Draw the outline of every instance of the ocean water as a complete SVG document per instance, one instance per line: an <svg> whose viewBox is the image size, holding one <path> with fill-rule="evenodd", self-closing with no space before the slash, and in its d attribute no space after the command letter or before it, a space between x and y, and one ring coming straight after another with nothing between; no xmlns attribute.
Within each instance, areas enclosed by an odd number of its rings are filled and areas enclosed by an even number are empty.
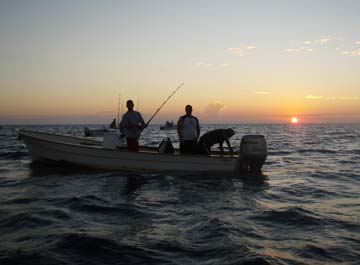
<svg viewBox="0 0 360 265"><path fill-rule="evenodd" d="M260 133L265 135L270 154L263 168L264 176L260 178L198 175L179 172L174 175L95 170L59 165L48 165L32 162L27 150L17 138L15 129L26 126L5 126L0 130L0 265L53 264L205 264L359 264L360 258L360 125L301 125L260 124L256 125L202 125L202 132L215 128L232 127L237 133L232 139L232 145L237 148L244 134ZM153 125L142 133L141 144L157 146L166 135L178 146L176 131L160 131L158 126ZM32 129L76 135L82 135L83 126L79 125L52 126L27 126Z"/></svg>

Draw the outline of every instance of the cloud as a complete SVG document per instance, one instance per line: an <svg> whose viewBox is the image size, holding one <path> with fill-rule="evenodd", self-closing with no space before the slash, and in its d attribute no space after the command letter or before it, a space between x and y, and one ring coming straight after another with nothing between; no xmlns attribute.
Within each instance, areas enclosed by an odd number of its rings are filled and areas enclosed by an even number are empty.
<svg viewBox="0 0 360 265"><path fill-rule="evenodd" d="M305 99L310 99L315 100L324 98L322 97L324 96L319 96L311 95L312 94L305 96Z"/></svg>
<svg viewBox="0 0 360 265"><path fill-rule="evenodd" d="M330 41L338 41L342 43L343 39L339 37L335 37L335 38L327 36L328 37L322 37L318 39L301 41L296 42L293 40L290 41L291 45L291 47L287 49L285 49L285 52L294 53L307 52L311 52L316 48L327 45Z"/></svg>
<svg viewBox="0 0 360 265"><path fill-rule="evenodd" d="M228 51L234 54L239 56L243 56L247 55L252 51L256 49L256 47L252 45L248 45L246 46L247 45L233 48L227 48L227 52Z"/></svg>
<svg viewBox="0 0 360 265"><path fill-rule="evenodd" d="M221 103L216 101L217 102L212 102L206 106L203 112L205 117L214 118L218 117L221 112L225 107L225 104Z"/></svg>
<svg viewBox="0 0 360 265"><path fill-rule="evenodd" d="M300 46L302 47L293 48L289 48L284 51L291 53L307 52L311 52L314 50L311 48L307 48L309 47Z"/></svg>
<svg viewBox="0 0 360 265"><path fill-rule="evenodd" d="M327 44L332 38L328 37L324 37L317 40L314 40L314 43L318 44L323 45Z"/></svg>
<svg viewBox="0 0 360 265"><path fill-rule="evenodd" d="M212 63L200 62L201 61L197 62L194 63L196 67L203 68L218 67L224 68L229 66L230 65L225 63L219 64L214 64Z"/></svg>
<svg viewBox="0 0 360 265"><path fill-rule="evenodd" d="M268 95L272 93L268 91L267 91L256 91L253 93L260 95Z"/></svg>
<svg viewBox="0 0 360 265"><path fill-rule="evenodd" d="M305 96L305 99L317 100L321 99L330 100L344 100L349 101L360 100L360 97L355 96L351 97L343 96L330 96L326 97L313 95L310 94L310 95Z"/></svg>
<svg viewBox="0 0 360 265"><path fill-rule="evenodd" d="M204 68L212 67L213 65L213 64L202 62L196 62L195 64L197 67Z"/></svg>
<svg viewBox="0 0 360 265"><path fill-rule="evenodd" d="M339 97L335 97L335 98L337 100L352 100L350 101L355 100L360 100L360 97L346 97L343 96ZM333 99L334 97L332 98L330 99Z"/></svg>
<svg viewBox="0 0 360 265"><path fill-rule="evenodd" d="M360 45L360 41L356 41L355 45L356 43L356 45Z"/></svg>
<svg viewBox="0 0 360 265"><path fill-rule="evenodd" d="M360 49L355 49L357 50L347 51L342 51L341 54L349 56L360 56Z"/></svg>

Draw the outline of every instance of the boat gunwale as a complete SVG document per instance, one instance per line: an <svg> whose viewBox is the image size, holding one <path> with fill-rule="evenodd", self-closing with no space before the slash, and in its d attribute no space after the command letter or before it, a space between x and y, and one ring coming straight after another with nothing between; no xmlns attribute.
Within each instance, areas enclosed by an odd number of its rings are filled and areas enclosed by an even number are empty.
<svg viewBox="0 0 360 265"><path fill-rule="evenodd" d="M228 155L224 157L211 155L212 156L206 156L198 154L184 155L178 153L170 154L164 153L164 154L153 151L147 151L142 150L138 152L128 152L126 147L114 149L102 147L102 145L90 145L79 143L72 143L61 141L41 138L37 136L26 134L26 132L33 133L37 133L49 135L53 135L63 137L67 137L75 139L82 139L87 140L86 138L54 133L51 133L38 131L24 130L20 129L16 132L21 136L22 135L39 140L44 142L55 143L63 145L78 147L95 150L102 150L116 152L136 154L157 155L161 155L171 157L180 157L178 156L190 158L213 159L218 160L220 159L224 161L229 160L233 161L239 157L234 155L232 156ZM91 141L95 141L101 144L101 141L93 140L88 139ZM149 148L146 145L145 148Z"/></svg>
<svg viewBox="0 0 360 265"><path fill-rule="evenodd" d="M79 139L91 142L94 142L99 143L100 146L102 142L99 140L92 139L85 137L69 135L65 134L53 133L49 132L39 131L24 129L18 129L15 131L19 134L23 134L27 132L32 133L36 133L48 135L53 135L62 137L66 137L75 139ZM39 138L40 137L34 136L31 137ZM48 139L43 139L46 140Z"/></svg>

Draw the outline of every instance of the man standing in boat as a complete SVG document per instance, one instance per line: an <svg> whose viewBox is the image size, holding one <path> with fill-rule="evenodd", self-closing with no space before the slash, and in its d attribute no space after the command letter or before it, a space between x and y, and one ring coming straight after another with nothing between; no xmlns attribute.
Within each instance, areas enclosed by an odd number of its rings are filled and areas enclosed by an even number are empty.
<svg viewBox="0 0 360 265"><path fill-rule="evenodd" d="M200 128L198 118L194 116L192 116L192 106L188 104L185 108L186 115L181 116L178 121L177 126L177 131L179 136L180 144L180 152L183 154L193 154L197 153L197 144L200 133Z"/></svg>
<svg viewBox="0 0 360 265"><path fill-rule="evenodd" d="M116 129L116 119L113 119L113 120L110 125L109 128L112 129Z"/></svg>
<svg viewBox="0 0 360 265"><path fill-rule="evenodd" d="M128 110L123 116L119 126L120 128L120 132L126 136L127 142L127 146L129 151L136 151L136 153L139 149L139 145L138 140L143 129L147 127L141 115L138 111L134 111L133 108L134 108L134 104L132 100L128 100L126 104Z"/></svg>

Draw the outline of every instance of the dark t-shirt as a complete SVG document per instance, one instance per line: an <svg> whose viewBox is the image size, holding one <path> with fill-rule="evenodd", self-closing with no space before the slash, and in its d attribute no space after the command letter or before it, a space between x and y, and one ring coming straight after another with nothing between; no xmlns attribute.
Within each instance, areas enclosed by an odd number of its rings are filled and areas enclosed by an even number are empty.
<svg viewBox="0 0 360 265"><path fill-rule="evenodd" d="M209 148L215 144L219 144L219 143L223 144L227 136L226 135L226 130L222 129L215 129L217 130L213 130L206 133L200 137L199 142L202 145L204 145Z"/></svg>

